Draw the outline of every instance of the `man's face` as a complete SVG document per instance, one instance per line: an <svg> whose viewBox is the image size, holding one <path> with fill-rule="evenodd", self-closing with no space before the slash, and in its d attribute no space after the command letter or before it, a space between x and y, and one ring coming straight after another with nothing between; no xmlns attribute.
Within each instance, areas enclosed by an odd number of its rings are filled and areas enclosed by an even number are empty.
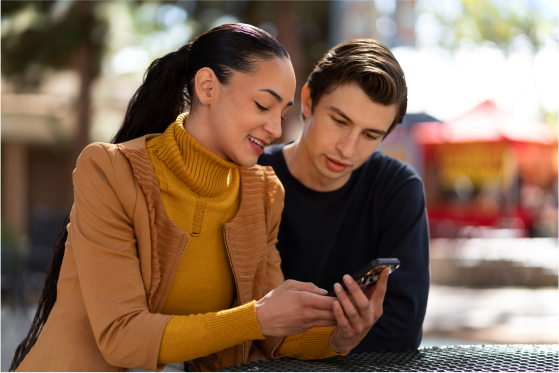
<svg viewBox="0 0 559 373"><path fill-rule="evenodd" d="M397 105L386 106L373 102L357 84L348 84L339 86L331 92L323 95L311 114L311 102L309 89L305 85L302 94L303 113L307 119L301 139L304 143L311 161L320 176L333 182L347 180L352 171L360 167L373 152L377 149L397 114Z"/></svg>

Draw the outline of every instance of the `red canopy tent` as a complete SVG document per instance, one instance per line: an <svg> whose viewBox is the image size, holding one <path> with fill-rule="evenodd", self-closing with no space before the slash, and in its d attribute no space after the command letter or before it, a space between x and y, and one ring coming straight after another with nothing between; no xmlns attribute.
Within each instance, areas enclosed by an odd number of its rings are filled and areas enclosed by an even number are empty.
<svg viewBox="0 0 559 373"><path fill-rule="evenodd" d="M442 221L451 222L456 226L475 225L502 227L503 217L510 221L520 219L523 225L529 227L531 218L520 207L518 198L512 195L518 190L520 182L547 187L557 178L557 149L558 139L557 128L534 119L517 117L499 109L492 101L485 101L470 111L456 118L443 123L433 122L417 124L412 132L415 141L423 147L425 170L424 178L426 190L429 215L433 236L437 236L435 226ZM459 193L464 186L469 193ZM463 198L452 198L454 191L459 196ZM490 189L499 192L486 193Z"/></svg>
<svg viewBox="0 0 559 373"><path fill-rule="evenodd" d="M500 110L493 101L487 100L463 115L449 121L441 123L435 122L418 124L414 129L414 137L420 144L430 144L472 142L497 142L501 141L524 142L552 145L557 144L558 138L557 129L540 121L529 118L519 118Z"/></svg>

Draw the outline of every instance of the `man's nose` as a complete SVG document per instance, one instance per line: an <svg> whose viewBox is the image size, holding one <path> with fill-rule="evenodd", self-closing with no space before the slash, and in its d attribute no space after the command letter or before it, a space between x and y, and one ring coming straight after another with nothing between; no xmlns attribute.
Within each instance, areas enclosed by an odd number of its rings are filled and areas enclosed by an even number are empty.
<svg viewBox="0 0 559 373"><path fill-rule="evenodd" d="M348 159L352 158L356 154L356 150L358 141L358 135L354 134L348 134L347 136L341 137L337 143L336 147L339 152L343 158Z"/></svg>

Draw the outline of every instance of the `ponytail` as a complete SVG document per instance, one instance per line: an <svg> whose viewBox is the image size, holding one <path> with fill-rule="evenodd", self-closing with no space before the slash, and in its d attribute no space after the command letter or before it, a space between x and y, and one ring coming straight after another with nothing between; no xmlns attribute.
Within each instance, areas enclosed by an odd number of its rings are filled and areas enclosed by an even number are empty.
<svg viewBox="0 0 559 373"><path fill-rule="evenodd" d="M177 116L190 106L190 98L187 87L187 80L188 58L192 43L188 43L176 51L168 54L152 62L145 74L144 82L135 93L129 103L123 124L113 139L111 143L121 143L151 133L163 133L168 125L174 122Z"/></svg>
<svg viewBox="0 0 559 373"><path fill-rule="evenodd" d="M45 281L45 285L40 296L38 308L31 325L30 331L21 343L17 348L12 362L8 371L15 371L36 342L39 335L55 303L57 296L57 284L65 250L65 243L68 237L68 233L66 228L69 222L70 214L68 214L64 221L63 229L54 244L54 255L52 260L48 267Z"/></svg>

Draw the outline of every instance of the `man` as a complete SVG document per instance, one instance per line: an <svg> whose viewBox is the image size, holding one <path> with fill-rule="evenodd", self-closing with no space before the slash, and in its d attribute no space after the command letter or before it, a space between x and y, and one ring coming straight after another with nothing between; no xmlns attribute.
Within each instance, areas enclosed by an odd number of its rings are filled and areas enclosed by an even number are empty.
<svg viewBox="0 0 559 373"><path fill-rule="evenodd" d="M375 151L382 141L403 118L407 104L407 89L403 71L390 51L379 42L372 40L351 40L335 46L319 62L302 90L302 116L305 126L296 142L270 146L259 159L259 164L272 166L285 187L285 202L277 246L282 257L282 268L286 278L311 282L329 291L346 274L352 274L375 258L398 258L402 266L390 275L384 303L384 313L365 338L353 351L398 351L416 349L420 344L429 288L428 233L423 186L419 176L409 165Z"/></svg>

